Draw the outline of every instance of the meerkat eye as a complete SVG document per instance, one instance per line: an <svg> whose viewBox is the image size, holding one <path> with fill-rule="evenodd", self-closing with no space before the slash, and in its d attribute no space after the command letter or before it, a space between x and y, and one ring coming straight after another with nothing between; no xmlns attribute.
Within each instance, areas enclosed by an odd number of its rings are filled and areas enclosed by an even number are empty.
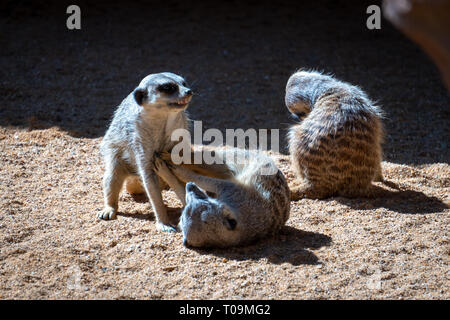
<svg viewBox="0 0 450 320"><path fill-rule="evenodd" d="M234 230L236 228L237 222L236 220L231 218L227 218L226 221L226 225L229 230Z"/></svg>
<svg viewBox="0 0 450 320"><path fill-rule="evenodd" d="M164 83L166 84L159 85L157 88L158 91L168 94L172 94L176 92L178 90L178 86L176 84L172 83Z"/></svg>
<svg viewBox="0 0 450 320"><path fill-rule="evenodd" d="M293 114L293 117L297 119L303 119L306 115L306 113L304 112L300 112Z"/></svg>
<svg viewBox="0 0 450 320"><path fill-rule="evenodd" d="M182 84L185 88L187 85L186 81L183 81Z"/></svg>

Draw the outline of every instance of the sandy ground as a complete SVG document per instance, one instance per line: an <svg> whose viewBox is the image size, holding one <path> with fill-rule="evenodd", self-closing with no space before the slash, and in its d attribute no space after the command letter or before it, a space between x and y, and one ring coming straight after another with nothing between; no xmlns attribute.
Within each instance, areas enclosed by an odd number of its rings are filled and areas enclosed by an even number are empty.
<svg viewBox="0 0 450 320"><path fill-rule="evenodd" d="M0 299L399 299L449 299L449 208L450 200L449 97L441 83L437 70L420 50L383 20L382 30L370 32L365 28L365 7L358 1L316 1L312 4L227 2L219 4L167 3L163 6L141 1L133 4L90 4L80 1L83 15L82 31L70 32L65 29L65 3L11 2L2 5L0 44L1 50L0 105ZM387 183L378 185L386 189L386 195L376 199L349 199L338 197L322 200L302 200L291 203L291 216L281 234L246 247L216 250L194 250L183 247L181 234L157 232L153 212L145 199L134 199L124 191L121 196L118 220L98 221L95 214L102 208L101 181L103 170L97 149L114 109L147 73L169 71L182 74L191 82L196 94L189 110L192 119L203 120L203 128L281 128L281 150L272 154L290 182L294 178L286 153L285 130L293 122L283 104L284 87L289 75L299 67L322 69L364 88L385 110L386 137L383 170ZM182 206L172 191L164 191L164 198L175 220Z"/></svg>

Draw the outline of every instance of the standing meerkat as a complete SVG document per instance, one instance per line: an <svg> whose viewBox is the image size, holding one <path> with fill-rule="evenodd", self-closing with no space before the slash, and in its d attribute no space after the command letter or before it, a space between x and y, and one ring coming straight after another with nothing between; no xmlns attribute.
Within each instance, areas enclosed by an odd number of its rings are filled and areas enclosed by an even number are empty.
<svg viewBox="0 0 450 320"><path fill-rule="evenodd" d="M101 219L115 219L118 208L118 198L124 181L128 178L131 182L126 186L130 192L140 192L142 188L148 197L155 213L158 228L163 231L172 231L176 229L170 225L166 209L162 197L158 177L154 170L154 157L157 152L170 151L177 142L171 140L171 133L178 128L188 129L188 120L185 112L193 94L182 77L172 73L166 73L151 74L144 78L135 90L126 97L115 112L113 119L101 143L100 149L105 165L105 172L103 180L103 187L105 208L97 215ZM183 190L173 190L177 193L185 191Z"/></svg>
<svg viewBox="0 0 450 320"><path fill-rule="evenodd" d="M384 135L381 120L381 110L371 102L364 92L359 88L318 72L298 71L291 76L287 83L285 101L287 107L292 114L302 122L291 127L288 137L292 164L300 180L297 186L291 188L291 200L297 200L304 197L311 198L324 198L335 195L351 197L362 196L369 196L372 190L371 185L372 180L382 181L381 164L382 154L381 143Z"/></svg>
<svg viewBox="0 0 450 320"><path fill-rule="evenodd" d="M184 246L201 247L225 247L248 244L260 238L278 232L289 218L290 208L289 188L283 174L269 156L262 153L233 148L214 149L216 159L221 159L212 165L174 165L169 161L170 157L163 157L166 161L156 159L156 172L171 186L179 181L186 184L185 190L186 204L181 216L179 226L183 233L183 242Z"/></svg>

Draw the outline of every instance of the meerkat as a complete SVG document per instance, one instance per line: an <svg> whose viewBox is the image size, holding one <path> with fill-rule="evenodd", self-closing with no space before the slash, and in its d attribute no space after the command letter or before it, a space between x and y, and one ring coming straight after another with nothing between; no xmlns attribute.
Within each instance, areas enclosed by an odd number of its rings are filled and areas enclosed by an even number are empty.
<svg viewBox="0 0 450 320"><path fill-rule="evenodd" d="M105 172L103 180L104 209L98 214L98 218L106 220L115 219L118 208L119 195L124 181L128 179L127 190L133 193L138 193L145 191L155 213L158 228L163 231L175 231L175 227L170 224L161 193L161 188L158 177L154 170L154 157L157 152L168 151L178 142L170 140L172 132L177 129L188 129L188 119L185 111L191 100L193 93L181 76L167 72L147 75L140 83L122 102L115 112L113 119L100 145L100 149L105 165ZM175 189L175 192L184 192L184 188L180 191Z"/></svg>
<svg viewBox="0 0 450 320"><path fill-rule="evenodd" d="M287 82L285 100L286 106L295 118L302 122L291 127L288 135L290 156L295 171L300 179L295 187L291 187L291 200L297 200L304 197L309 198L324 198L336 195L348 197L371 196L371 181L383 181L381 169L382 150L381 145L384 134L381 120L382 112L367 96L359 87L337 80L332 76L313 71L300 71L292 75Z"/></svg>
<svg viewBox="0 0 450 320"><path fill-rule="evenodd" d="M289 187L283 174L274 163L271 158L263 153L234 148L215 149L216 158L221 159L218 163L210 165L174 165L170 161L170 155L155 160L156 172L171 185L178 183L185 183L185 206L180 219L179 227L183 234L183 244L187 247L227 247L248 244L256 240L279 231L289 218L290 210Z"/></svg>

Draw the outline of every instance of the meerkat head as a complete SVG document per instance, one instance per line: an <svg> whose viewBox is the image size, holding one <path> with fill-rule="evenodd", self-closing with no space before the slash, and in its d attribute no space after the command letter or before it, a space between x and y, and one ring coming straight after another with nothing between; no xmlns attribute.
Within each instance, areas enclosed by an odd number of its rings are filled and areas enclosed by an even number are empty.
<svg viewBox="0 0 450 320"><path fill-rule="evenodd" d="M192 91L188 86L185 80L181 76L167 72L164 73L152 74L144 78L139 85L133 92L134 98L138 104L146 108L164 109L165 111L174 112L178 112L186 109L193 95Z"/></svg>
<svg viewBox="0 0 450 320"><path fill-rule="evenodd" d="M307 116L312 110L316 96L318 87L320 84L327 76L315 71L305 71L301 69L290 77L287 83L286 88L285 103L289 111L290 111L294 118L301 120Z"/></svg>
<svg viewBox="0 0 450 320"><path fill-rule="evenodd" d="M186 183L186 205L182 213L180 224L183 234L183 243L185 246L200 247L223 247L236 245L239 239L239 234L241 227L236 215L233 210L218 200L209 196L192 182Z"/></svg>

